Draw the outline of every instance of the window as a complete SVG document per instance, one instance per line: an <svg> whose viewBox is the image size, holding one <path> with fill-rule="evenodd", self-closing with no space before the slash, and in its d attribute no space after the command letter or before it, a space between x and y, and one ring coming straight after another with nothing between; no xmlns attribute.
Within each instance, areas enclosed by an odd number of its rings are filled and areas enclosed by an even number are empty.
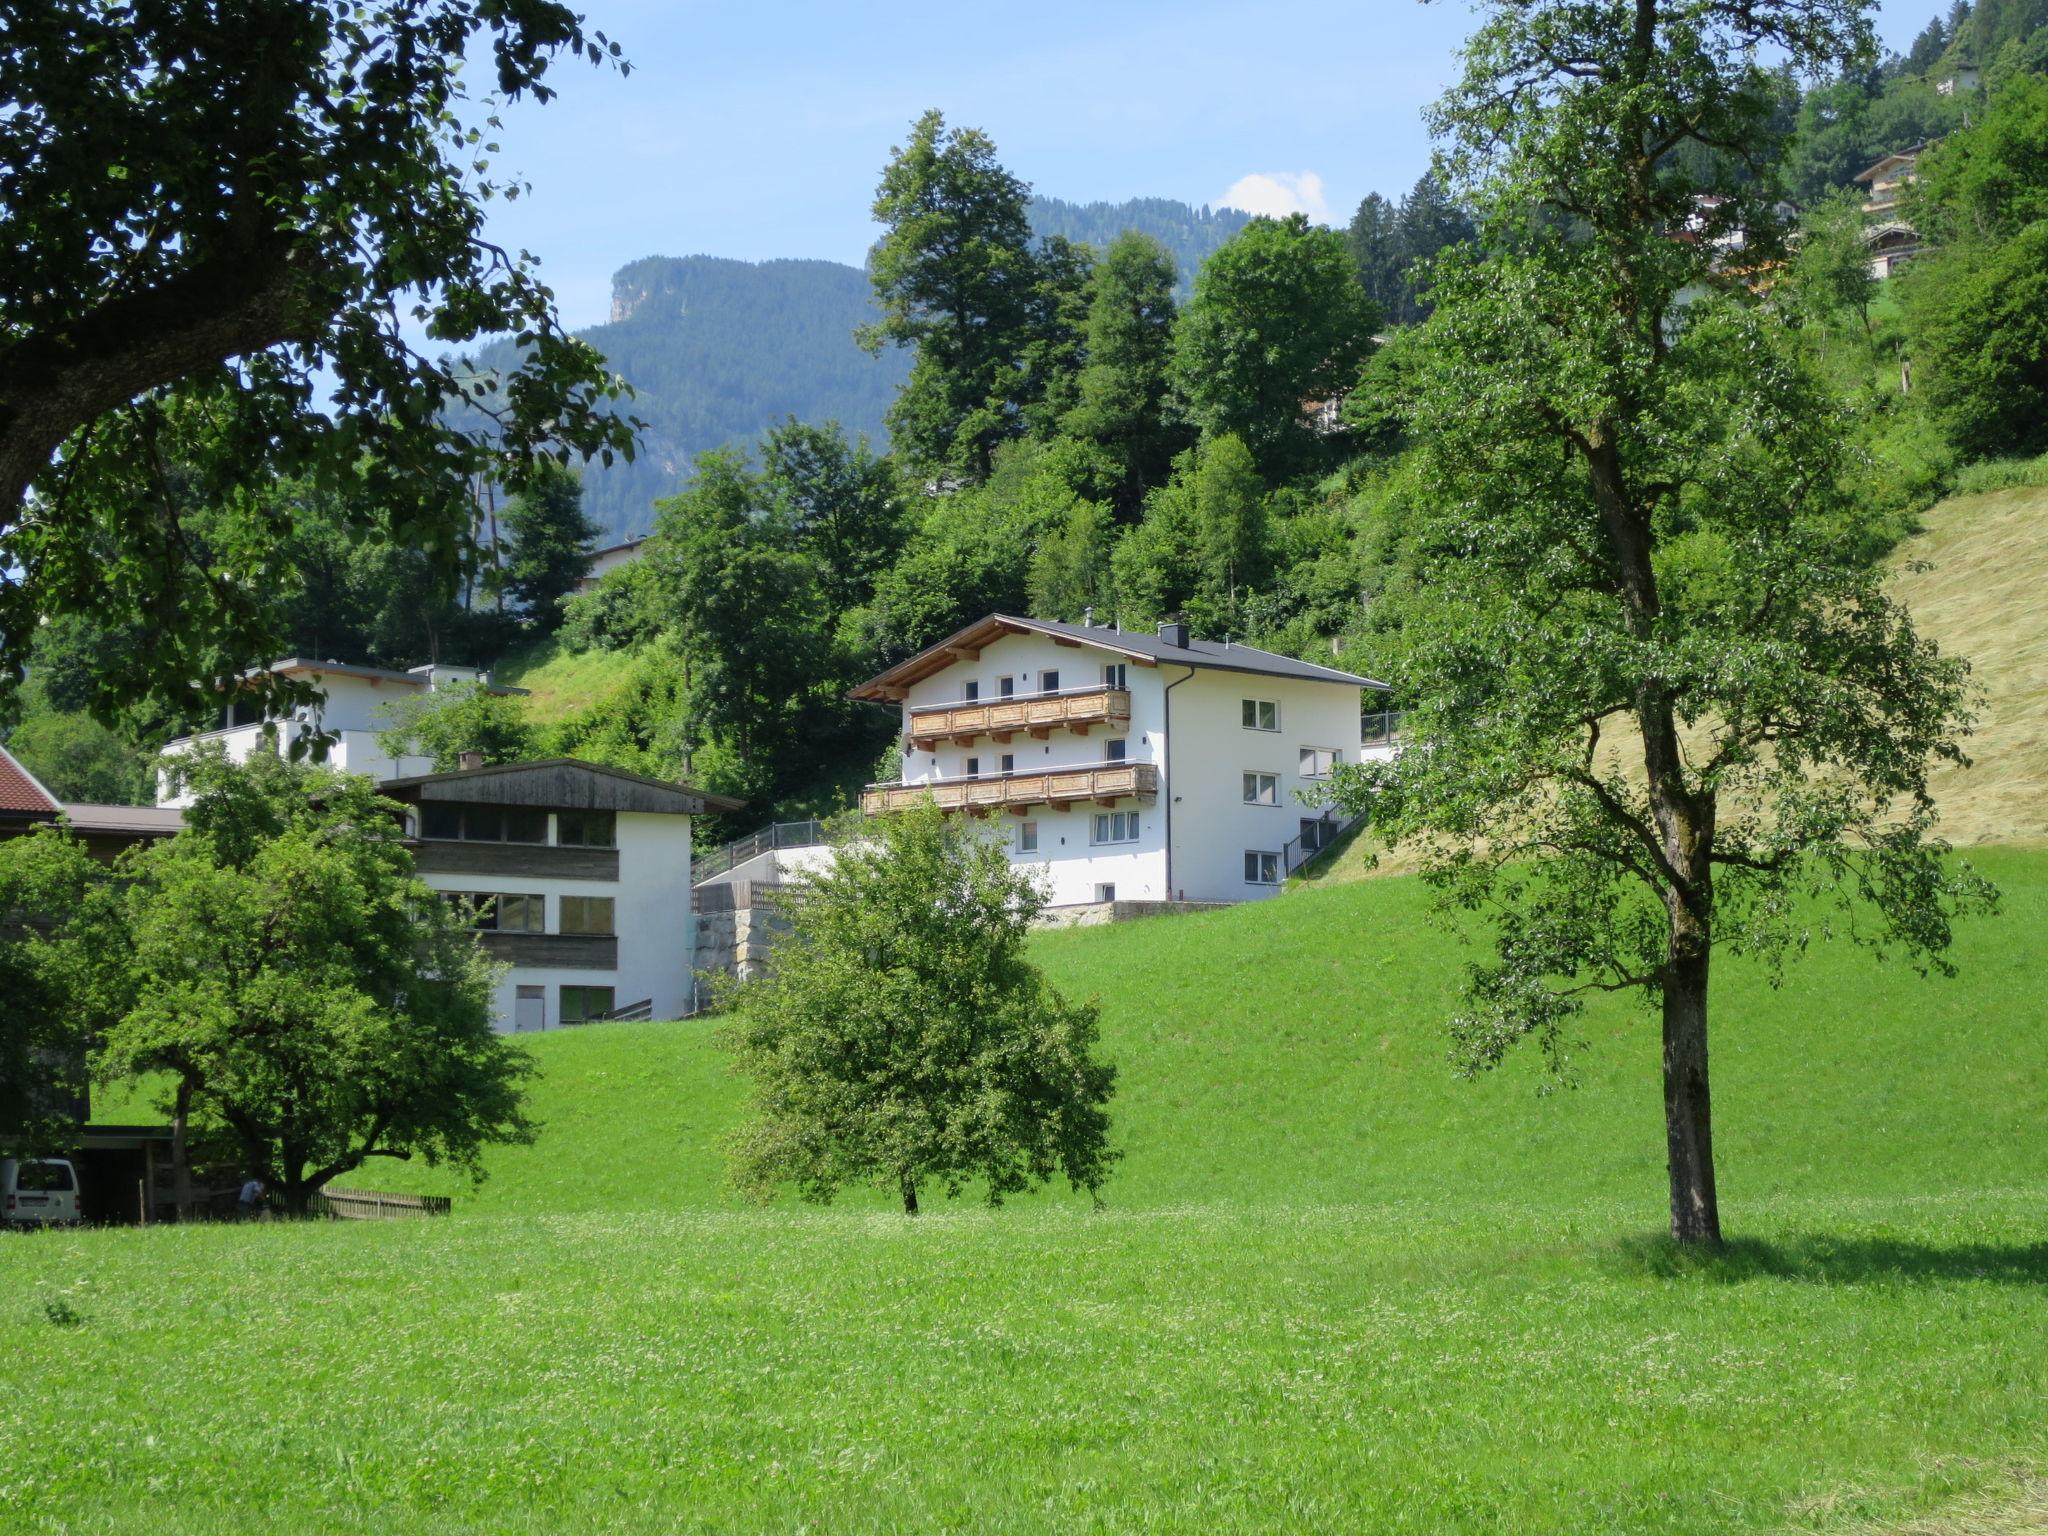
<svg viewBox="0 0 2048 1536"><path fill-rule="evenodd" d="M1122 690L1127 688L1127 663L1115 663L1113 664L1104 664L1102 668L1102 683L1107 688Z"/></svg>
<svg viewBox="0 0 2048 1536"><path fill-rule="evenodd" d="M16 1176L16 1189L22 1192L38 1193L69 1192L75 1188L71 1167L60 1162L24 1160L18 1164Z"/></svg>
<svg viewBox="0 0 2048 1536"><path fill-rule="evenodd" d="M1020 853L1038 852L1038 825L1036 821L1027 820L1020 823L1018 830L1017 848Z"/></svg>
<svg viewBox="0 0 2048 1536"><path fill-rule="evenodd" d="M980 759L976 756L969 756L964 761L964 772L966 776L971 778L979 776L980 766Z"/></svg>
<svg viewBox="0 0 2048 1536"><path fill-rule="evenodd" d="M1006 775L1015 772L1015 761L1014 754L1005 753L999 757L1000 772Z"/></svg>
<svg viewBox="0 0 2048 1536"><path fill-rule="evenodd" d="M545 932L545 898L538 894L449 892L444 897L468 926L483 931L514 932Z"/></svg>
<svg viewBox="0 0 2048 1536"><path fill-rule="evenodd" d="M1326 778L1341 760L1341 750L1310 747L1302 747L1299 753L1299 775L1305 778Z"/></svg>
<svg viewBox="0 0 2048 1536"><path fill-rule="evenodd" d="M565 985L560 988L558 1014L559 1022L564 1025L580 1024L601 1018L614 1009L614 989L606 986L577 986Z"/></svg>
<svg viewBox="0 0 2048 1536"><path fill-rule="evenodd" d="M560 924L559 931L563 934L610 935L614 933L614 897L563 896L559 898Z"/></svg>
<svg viewBox="0 0 2048 1536"><path fill-rule="evenodd" d="M1121 762L1126 760L1128 743L1126 739L1117 738L1105 741L1105 761L1112 762Z"/></svg>
<svg viewBox="0 0 2048 1536"><path fill-rule="evenodd" d="M1137 812L1108 812L1094 814L1092 842L1099 845L1132 842L1137 840L1139 832L1139 817Z"/></svg>
<svg viewBox="0 0 2048 1536"><path fill-rule="evenodd" d="M1242 701L1242 728L1276 732L1280 729L1279 708L1277 701L1246 699Z"/></svg>
<svg viewBox="0 0 2048 1536"><path fill-rule="evenodd" d="M1244 855L1245 877L1246 883L1258 885L1278 885L1280 881L1280 855L1276 852L1246 851Z"/></svg>
<svg viewBox="0 0 2048 1536"><path fill-rule="evenodd" d="M1242 775L1244 803L1258 805L1278 805L1278 776L1270 773L1246 772Z"/></svg>
<svg viewBox="0 0 2048 1536"><path fill-rule="evenodd" d="M964 683L962 698L964 702L973 702L978 700L978 680L969 680Z"/></svg>
<svg viewBox="0 0 2048 1536"><path fill-rule="evenodd" d="M1014 696L1016 690L1015 685L1016 681L1014 677L1005 676L998 679L998 690L999 696L1006 699Z"/></svg>
<svg viewBox="0 0 2048 1536"><path fill-rule="evenodd" d="M562 811L557 814L557 843L562 846L609 848L616 847L616 813L608 811Z"/></svg>
<svg viewBox="0 0 2048 1536"><path fill-rule="evenodd" d="M1095 888L1095 900L1099 903L1113 903L1116 899L1116 887L1114 883L1096 883Z"/></svg>
<svg viewBox="0 0 2048 1536"><path fill-rule="evenodd" d="M1060 676L1057 670L1048 670L1040 673L1040 692L1047 694L1056 693L1059 689Z"/></svg>
<svg viewBox="0 0 2048 1536"><path fill-rule="evenodd" d="M421 821L422 835L425 839L546 844L547 815L542 811L492 806L431 803L422 807Z"/></svg>

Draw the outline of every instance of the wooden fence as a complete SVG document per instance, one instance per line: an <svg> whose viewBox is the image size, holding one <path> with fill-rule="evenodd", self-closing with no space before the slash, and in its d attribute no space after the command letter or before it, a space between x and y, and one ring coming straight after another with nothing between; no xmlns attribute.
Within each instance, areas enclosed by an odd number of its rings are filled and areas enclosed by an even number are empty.
<svg viewBox="0 0 2048 1536"><path fill-rule="evenodd" d="M314 1198L314 1213L341 1219L360 1220L408 1219L449 1215L452 1208L451 1197L383 1193L368 1191L339 1189L330 1186Z"/></svg>

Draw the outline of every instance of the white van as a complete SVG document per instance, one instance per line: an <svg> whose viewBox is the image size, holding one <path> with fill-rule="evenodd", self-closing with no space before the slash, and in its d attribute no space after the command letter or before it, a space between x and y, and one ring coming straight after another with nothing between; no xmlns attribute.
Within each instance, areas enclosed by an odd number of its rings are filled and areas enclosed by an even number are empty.
<svg viewBox="0 0 2048 1536"><path fill-rule="evenodd" d="M76 1224L80 1219L78 1178L73 1164L65 1159L6 1159L0 1159L0 1225L41 1225Z"/></svg>

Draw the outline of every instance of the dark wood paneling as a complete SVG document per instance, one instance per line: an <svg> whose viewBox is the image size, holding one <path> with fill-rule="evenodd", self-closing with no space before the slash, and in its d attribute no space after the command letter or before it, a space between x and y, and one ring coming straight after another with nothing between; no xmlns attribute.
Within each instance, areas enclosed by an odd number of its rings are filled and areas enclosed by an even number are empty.
<svg viewBox="0 0 2048 1536"><path fill-rule="evenodd" d="M487 951L496 959L517 966L611 971L617 969L618 943L616 936L484 932L480 935Z"/></svg>
<svg viewBox="0 0 2048 1536"><path fill-rule="evenodd" d="M699 814L705 809L703 798L685 788L604 772L573 762L552 761L428 778L398 785L393 792L406 800L445 801L539 808Z"/></svg>
<svg viewBox="0 0 2048 1536"><path fill-rule="evenodd" d="M568 848L534 845L429 840L418 843L415 854L416 866L421 873L509 877L525 876L571 880L616 881L619 877L619 854L617 849Z"/></svg>

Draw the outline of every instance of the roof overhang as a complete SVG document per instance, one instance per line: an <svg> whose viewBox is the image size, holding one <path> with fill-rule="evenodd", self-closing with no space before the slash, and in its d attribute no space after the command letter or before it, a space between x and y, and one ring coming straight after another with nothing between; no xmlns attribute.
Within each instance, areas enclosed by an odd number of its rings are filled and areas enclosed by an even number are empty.
<svg viewBox="0 0 2048 1536"><path fill-rule="evenodd" d="M908 687L961 661L977 659L980 649L1012 634L1038 634L1072 646L1090 646L1152 666L1158 659L1144 650L1118 644L1120 631L1104 630L1083 642L1056 628L1009 615L988 615L919 652L855 688L847 694L851 699L882 703L900 702Z"/></svg>
<svg viewBox="0 0 2048 1536"><path fill-rule="evenodd" d="M627 811L693 815L742 809L744 801L604 765L571 758L555 758L394 779L377 786L385 797L405 803L442 802L515 805L533 808Z"/></svg>

